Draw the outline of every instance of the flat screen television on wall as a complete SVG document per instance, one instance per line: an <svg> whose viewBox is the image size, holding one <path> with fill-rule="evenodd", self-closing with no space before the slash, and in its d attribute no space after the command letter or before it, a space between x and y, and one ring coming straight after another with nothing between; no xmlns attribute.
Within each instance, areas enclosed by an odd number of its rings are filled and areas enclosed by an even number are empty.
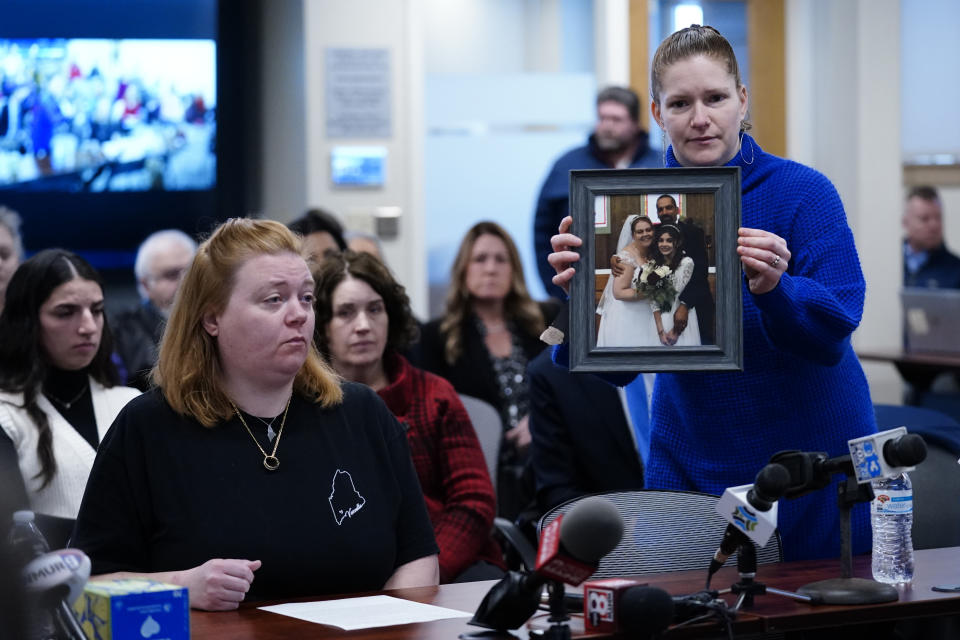
<svg viewBox="0 0 960 640"><path fill-rule="evenodd" d="M222 95L234 93L224 82L221 23L217 0L6 0L0 27L0 203L19 211L24 219L24 239L28 252L59 245L80 252L101 268L129 267L138 243L153 230L176 227L195 235L231 213L224 195L243 181L234 149L225 163L224 141L239 148L236 108L223 105Z"/></svg>

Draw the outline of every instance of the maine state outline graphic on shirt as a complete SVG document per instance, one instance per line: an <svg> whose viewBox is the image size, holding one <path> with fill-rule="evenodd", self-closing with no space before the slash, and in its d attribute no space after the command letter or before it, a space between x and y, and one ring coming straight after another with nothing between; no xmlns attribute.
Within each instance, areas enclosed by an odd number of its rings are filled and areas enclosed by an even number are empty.
<svg viewBox="0 0 960 640"><path fill-rule="evenodd" d="M365 498L357 491L352 478L349 472L338 469L335 473L332 482L332 488L329 501L336 522L339 526L347 517L351 517L361 509L362 509L366 502Z"/></svg>

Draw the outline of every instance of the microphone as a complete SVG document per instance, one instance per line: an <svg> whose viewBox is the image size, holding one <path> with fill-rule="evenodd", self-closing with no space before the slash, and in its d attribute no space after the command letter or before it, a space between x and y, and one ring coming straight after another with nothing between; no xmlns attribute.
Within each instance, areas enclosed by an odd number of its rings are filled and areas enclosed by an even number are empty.
<svg viewBox="0 0 960 640"><path fill-rule="evenodd" d="M497 630L517 629L537 611L543 586L549 581L579 584L595 572L600 559L616 547L623 534L623 521L615 506L607 500L597 497L589 497L581 500L567 513L560 516L542 531L534 573L511 571L488 592L469 624Z"/></svg>
<svg viewBox="0 0 960 640"><path fill-rule="evenodd" d="M622 518L614 505L608 501L600 498L585 498L576 504L567 514L559 516L542 531L536 561L535 572L549 579L579 585L596 571L599 561L616 547L622 537L624 526Z"/></svg>
<svg viewBox="0 0 960 640"><path fill-rule="evenodd" d="M707 582L737 549L744 542L752 542L764 547L776 528L777 520L777 500L784 495L791 482L790 472L783 465L776 463L770 463L760 470L753 485L744 485L727 489L716 505L716 511L729 522L719 547L710 563Z"/></svg>
<svg viewBox="0 0 960 640"><path fill-rule="evenodd" d="M72 605L81 595L90 575L91 563L87 555L77 549L64 549L43 554L29 562L21 572L27 593L33 596L43 609L47 609L51 611L61 638L68 640L86 640L86 636L72 609Z"/></svg>
<svg viewBox="0 0 960 640"><path fill-rule="evenodd" d="M593 581L585 584L584 630L589 633L623 634L636 638L654 637L672 624L678 624L712 611L726 607L726 603L717 604L717 592L706 591L684 596L672 596L662 589L631 579L606 579Z"/></svg>
<svg viewBox="0 0 960 640"><path fill-rule="evenodd" d="M784 497L793 498L827 487L833 474L842 472L851 477L855 476L861 485L879 477L894 477L905 471L909 471L926 458L926 444L919 435L907 433L905 427L898 428L847 441L851 454L831 458L824 452L781 451L771 457L770 462L780 464L787 468L790 476L790 482Z"/></svg>
<svg viewBox="0 0 960 640"><path fill-rule="evenodd" d="M926 458L927 451L925 442L921 436L908 433L905 426L854 439L848 441L851 461L859 484L882 478L893 478L905 472L911 471Z"/></svg>

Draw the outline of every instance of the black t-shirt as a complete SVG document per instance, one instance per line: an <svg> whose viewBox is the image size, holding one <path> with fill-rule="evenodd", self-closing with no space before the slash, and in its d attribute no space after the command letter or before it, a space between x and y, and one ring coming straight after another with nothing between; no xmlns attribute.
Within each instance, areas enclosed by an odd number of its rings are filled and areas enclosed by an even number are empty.
<svg viewBox="0 0 960 640"><path fill-rule="evenodd" d="M265 470L261 453L236 417L209 429L172 411L158 388L133 400L122 411L100 445L79 513L72 544L91 556L94 574L118 571L146 572L180 570L197 566L213 558L234 558L263 561L247 597L271 599L380 589L399 565L438 552L403 429L373 391L363 385L344 383L344 403L329 410L294 395L276 454L281 466L276 471Z"/></svg>

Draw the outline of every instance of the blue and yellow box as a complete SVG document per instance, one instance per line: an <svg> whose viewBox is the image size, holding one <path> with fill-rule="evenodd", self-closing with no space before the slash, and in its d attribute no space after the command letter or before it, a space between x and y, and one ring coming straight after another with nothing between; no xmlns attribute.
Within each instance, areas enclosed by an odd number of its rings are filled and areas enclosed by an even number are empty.
<svg viewBox="0 0 960 640"><path fill-rule="evenodd" d="M120 640L128 638L142 638L148 640L190 640L190 631L188 590L182 587L146 579L120 579L90 582L85 586L83 595L74 603L73 607L89 640Z"/></svg>

